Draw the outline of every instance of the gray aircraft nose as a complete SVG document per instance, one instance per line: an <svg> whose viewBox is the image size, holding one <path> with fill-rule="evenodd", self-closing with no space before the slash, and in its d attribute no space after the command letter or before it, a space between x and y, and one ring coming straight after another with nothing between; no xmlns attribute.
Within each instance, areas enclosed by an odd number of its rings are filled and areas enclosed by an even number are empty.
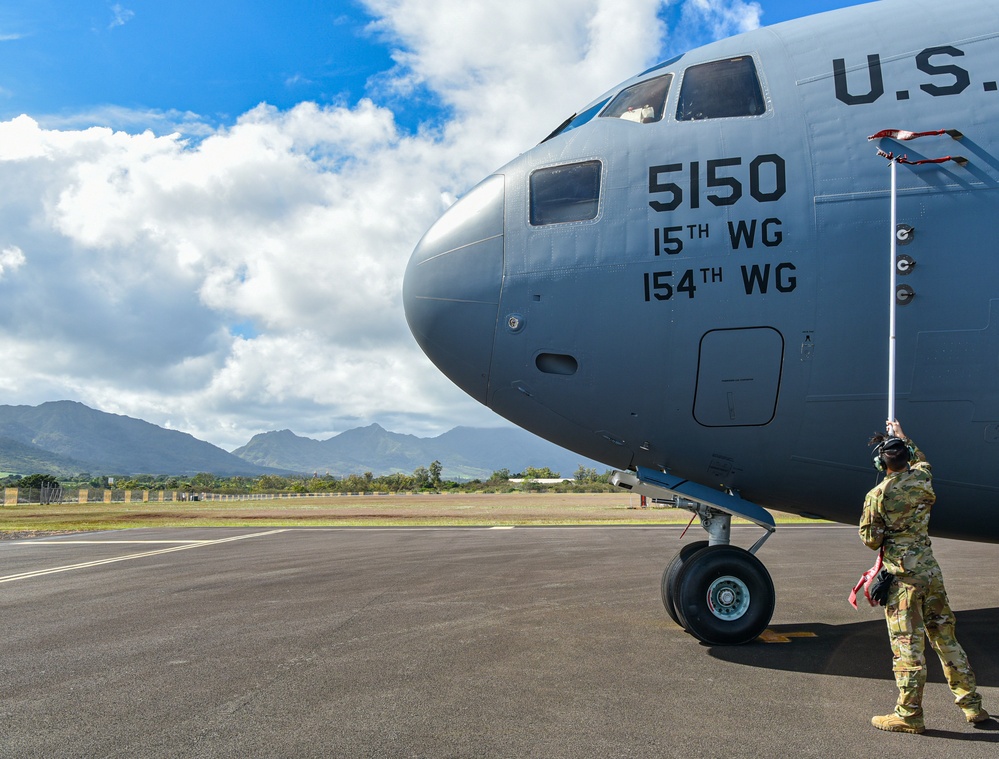
<svg viewBox="0 0 999 759"><path fill-rule="evenodd" d="M503 267L504 176L495 174L479 184L453 205L427 232L414 250L406 271L403 288L403 301L408 324L419 345L436 366L457 385L474 398L485 405L493 341L495 333Z"/></svg>

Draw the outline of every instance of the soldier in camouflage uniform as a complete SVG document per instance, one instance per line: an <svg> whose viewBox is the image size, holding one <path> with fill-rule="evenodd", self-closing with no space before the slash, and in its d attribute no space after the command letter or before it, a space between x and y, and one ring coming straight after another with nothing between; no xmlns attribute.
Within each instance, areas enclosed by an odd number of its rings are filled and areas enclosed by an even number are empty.
<svg viewBox="0 0 999 759"><path fill-rule="evenodd" d="M935 501L930 465L919 449L905 437L897 421L890 421L887 426L892 436L883 441L879 451L886 473L885 479L867 494L860 524L860 536L868 547L875 550L882 549L884 566L895 578L886 604L886 617L893 657L893 669L899 694L894 714L873 717L872 724L879 729L896 732L923 733L922 693L926 679L925 636L940 659L949 685L968 722L977 723L990 719L988 713L982 709L974 675L964 651L955 637L955 617L949 606L941 570L932 553L928 530L931 507Z"/></svg>

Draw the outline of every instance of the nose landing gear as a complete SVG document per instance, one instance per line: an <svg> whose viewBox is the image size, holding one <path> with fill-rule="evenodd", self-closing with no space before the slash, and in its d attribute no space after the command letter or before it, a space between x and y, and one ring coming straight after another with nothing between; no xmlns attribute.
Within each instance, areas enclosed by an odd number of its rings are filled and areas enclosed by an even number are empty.
<svg viewBox="0 0 999 759"><path fill-rule="evenodd" d="M686 545L673 557L663 574L662 589L663 602L669 616L700 641L712 645L736 645L752 641L766 629L774 610L775 594L770 574L754 554L776 529L772 516L756 504L671 475L640 467L637 473L615 472L610 479L613 484L655 498L670 498L700 517L702 526L709 533L709 540ZM748 550L730 544L730 528L732 515L743 517L764 528L767 532Z"/></svg>
<svg viewBox="0 0 999 759"><path fill-rule="evenodd" d="M736 645L752 641L766 629L774 610L775 598L773 583L765 567L755 556L741 548L729 544L705 547L691 556L677 580L678 597L674 600L680 624L689 632L703 642L715 645Z"/></svg>

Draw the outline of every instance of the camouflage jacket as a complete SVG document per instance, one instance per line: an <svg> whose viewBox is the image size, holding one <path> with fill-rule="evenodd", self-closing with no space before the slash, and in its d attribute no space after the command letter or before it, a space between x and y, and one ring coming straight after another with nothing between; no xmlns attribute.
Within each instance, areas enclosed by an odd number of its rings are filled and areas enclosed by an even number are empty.
<svg viewBox="0 0 999 759"><path fill-rule="evenodd" d="M875 550L884 547L884 567L898 578L925 576L939 568L932 553L928 530L932 506L936 498L932 486L931 468L923 453L909 440L914 452L908 471L887 474L883 480L867 494L860 523L860 537L868 547Z"/></svg>

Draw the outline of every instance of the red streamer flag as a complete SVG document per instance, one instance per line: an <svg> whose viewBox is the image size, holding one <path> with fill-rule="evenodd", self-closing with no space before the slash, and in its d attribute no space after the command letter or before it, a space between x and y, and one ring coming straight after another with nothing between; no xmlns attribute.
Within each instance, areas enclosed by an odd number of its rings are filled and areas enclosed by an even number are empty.
<svg viewBox="0 0 999 759"><path fill-rule="evenodd" d="M897 156L893 152L888 152L878 149L878 156L883 157L890 161L894 161L901 164L910 165L939 164L953 161L964 167L969 162L964 156L947 156L936 158L921 159L914 161L908 159L907 155Z"/></svg>
<svg viewBox="0 0 999 759"><path fill-rule="evenodd" d="M906 141L928 136L948 135L955 139L961 139L964 135L957 130L939 130L918 132L914 132L905 130L887 129L868 137L868 141L879 139L894 139L900 141Z"/></svg>

